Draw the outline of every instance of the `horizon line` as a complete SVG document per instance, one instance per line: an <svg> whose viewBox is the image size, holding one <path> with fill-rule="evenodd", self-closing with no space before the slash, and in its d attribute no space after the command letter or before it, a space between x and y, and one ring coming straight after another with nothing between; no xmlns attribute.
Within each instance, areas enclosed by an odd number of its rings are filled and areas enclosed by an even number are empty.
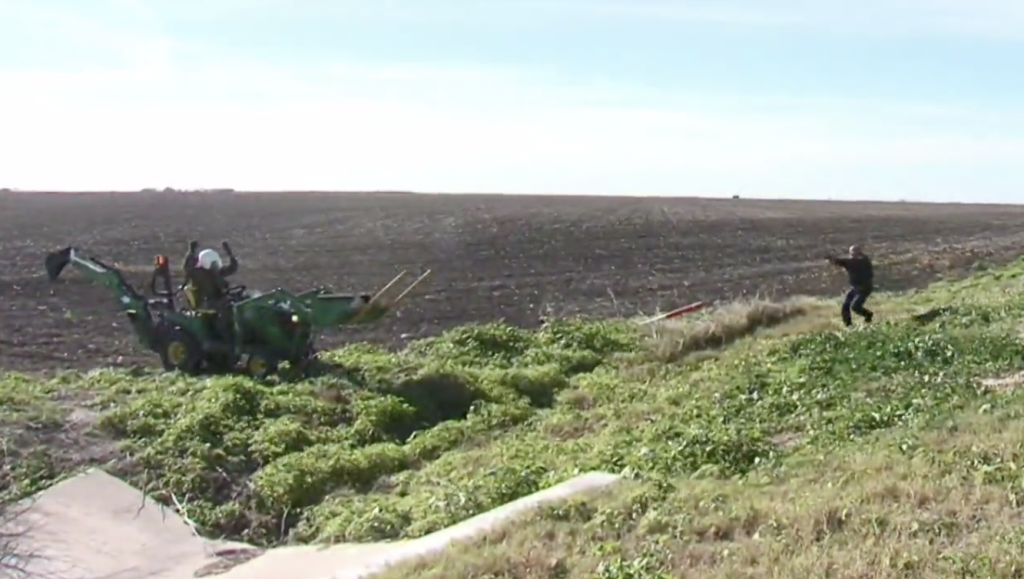
<svg viewBox="0 0 1024 579"><path fill-rule="evenodd" d="M1020 207L1024 203L972 201L940 201L897 199L868 199L821 197L788 197L746 196L739 194L729 194L711 195L638 193L634 194L568 193L515 192L423 191L382 189L378 190L338 190L320 189L298 190L237 190L230 188L184 189L164 188L146 188L138 190L126 190L84 189L76 190L23 189L0 187L0 194L71 195L207 195L215 196L232 195L383 195L458 196L576 198L631 199L644 198L689 200L829 203L864 203L908 205L915 204L923 205L998 206Z"/></svg>

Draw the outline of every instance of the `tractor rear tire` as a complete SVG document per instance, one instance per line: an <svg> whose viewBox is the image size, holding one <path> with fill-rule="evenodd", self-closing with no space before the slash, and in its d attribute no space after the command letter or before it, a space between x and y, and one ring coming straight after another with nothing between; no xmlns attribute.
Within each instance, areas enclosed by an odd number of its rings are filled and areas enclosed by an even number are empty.
<svg viewBox="0 0 1024 579"><path fill-rule="evenodd" d="M200 372L204 356L201 344L196 337L180 327L167 325L160 328L159 335L159 353L163 367L167 371L178 371L188 375L195 375Z"/></svg>
<svg viewBox="0 0 1024 579"><path fill-rule="evenodd" d="M245 365L245 370L248 375L255 379L262 380L278 372L279 364L276 360L257 353L253 353L246 358Z"/></svg>

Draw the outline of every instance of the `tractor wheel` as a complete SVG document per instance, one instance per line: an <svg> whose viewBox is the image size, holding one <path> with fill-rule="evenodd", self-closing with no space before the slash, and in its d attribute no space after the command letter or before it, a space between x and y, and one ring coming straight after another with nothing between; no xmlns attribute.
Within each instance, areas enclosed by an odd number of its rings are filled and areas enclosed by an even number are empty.
<svg viewBox="0 0 1024 579"><path fill-rule="evenodd" d="M248 375L257 379L264 379L274 374L278 371L278 363L274 360L260 354L253 353L248 356L245 363L245 369Z"/></svg>
<svg viewBox="0 0 1024 579"><path fill-rule="evenodd" d="M166 326L160 331L160 348L159 353L163 367L167 371L178 371L190 375L194 375L199 373L203 360L203 353L201 345L195 337L180 327Z"/></svg>

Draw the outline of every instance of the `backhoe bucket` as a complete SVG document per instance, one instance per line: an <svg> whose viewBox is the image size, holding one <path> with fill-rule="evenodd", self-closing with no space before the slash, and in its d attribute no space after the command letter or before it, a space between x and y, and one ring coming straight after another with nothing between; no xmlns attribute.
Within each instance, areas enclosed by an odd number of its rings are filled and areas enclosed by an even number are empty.
<svg viewBox="0 0 1024 579"><path fill-rule="evenodd" d="M71 261L72 247L67 247L62 250L49 253L45 259L45 267L49 278L52 282L59 277L61 273Z"/></svg>

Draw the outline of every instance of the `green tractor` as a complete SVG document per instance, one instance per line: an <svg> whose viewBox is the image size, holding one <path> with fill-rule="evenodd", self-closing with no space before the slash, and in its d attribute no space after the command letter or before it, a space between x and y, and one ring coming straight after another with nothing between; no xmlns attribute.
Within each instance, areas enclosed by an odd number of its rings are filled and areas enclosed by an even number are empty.
<svg viewBox="0 0 1024 579"><path fill-rule="evenodd" d="M241 365L247 374L261 379L276 373L283 362L299 372L306 372L316 355L314 344L316 332L346 325L373 323L396 308L403 298L430 274L430 269L417 278L396 297L389 299L385 297L407 272L402 272L375 294L349 295L335 294L322 287L299 293L278 289L265 293L252 292L241 286L229 288L228 293L232 318L228 324L218 324L218 312L176 305L175 298L185 287L173 290L168 261L164 255L157 256L149 288L152 296L145 296L128 282L121 271L95 258L83 255L78 248L68 247L46 256L45 265L50 280L54 282L69 265L89 279L114 292L140 342L145 348L158 354L165 370L192 374L233 372ZM223 327L230 327L229 337L224 335Z"/></svg>

